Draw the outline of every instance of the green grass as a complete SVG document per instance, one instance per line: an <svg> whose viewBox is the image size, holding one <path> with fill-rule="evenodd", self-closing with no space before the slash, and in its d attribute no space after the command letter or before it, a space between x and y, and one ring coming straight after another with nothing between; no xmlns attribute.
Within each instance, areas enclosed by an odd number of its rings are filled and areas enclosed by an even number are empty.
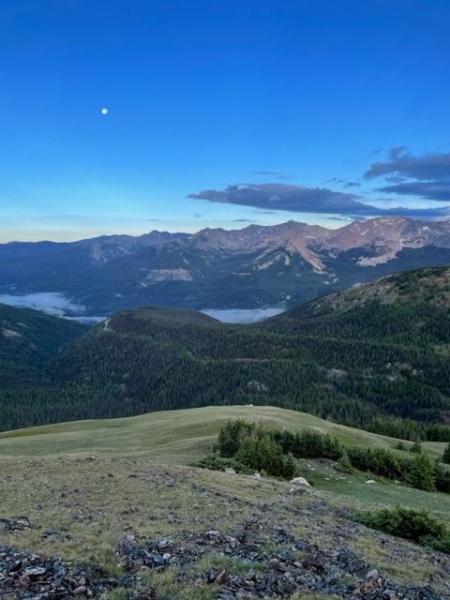
<svg viewBox="0 0 450 600"><path fill-rule="evenodd" d="M295 431L311 429L337 436L343 443L364 447L381 447L395 449L398 440L329 422L308 414L273 407L239 406L211 407L151 413L136 417L105 420L82 421L30 428L0 434L0 465L11 467L23 458L39 460L42 465L67 458L84 462L86 458L107 459L106 464L114 471L114 460L144 458L146 464L167 465L192 465L208 453L222 425L231 419L241 418ZM450 495L425 492L379 478L371 485L365 482L373 476L359 473L351 474L337 473L327 461L304 461L305 476L331 500L338 504L350 505L358 509L400 505L418 509L426 508L450 524ZM445 443L424 443L423 447L434 458L441 457Z"/></svg>
<svg viewBox="0 0 450 600"><path fill-rule="evenodd" d="M203 456L212 445L222 425L230 419L243 418L294 431L310 429L337 436L345 444L366 447L381 447L395 449L398 440L333 423L305 413L267 406L222 406L150 413L141 416L104 420L90 420L16 430L0 434L0 456L47 456L63 454L93 453L108 456L146 454L153 462L169 464L189 464ZM422 445L433 458L440 458L446 444L429 442Z"/></svg>
<svg viewBox="0 0 450 600"><path fill-rule="evenodd" d="M260 522L289 528L295 536L329 548L338 534L349 526L348 518L340 514L341 507L366 510L399 504L413 508L427 508L443 521L450 522L450 495L425 492L377 479L377 484L368 485L364 474L339 474L329 461L303 461L303 473L315 486L305 495L290 494L290 483L210 471L189 466L208 451L222 425L229 419L245 418L295 430L315 428L336 435L345 442L363 446L395 447L396 440L337 425L306 414L270 407L232 406L154 413L132 418L67 423L0 434L0 517L26 515L33 525L32 529L2 534L2 542L50 555L59 555L68 560L102 565L112 574L120 573L114 550L123 534L133 533L141 540L179 536L212 528L232 534L243 521L256 514ZM363 555L369 564L376 566L397 580L424 582L431 571L440 582L443 567L431 565L428 553L400 540L382 544L375 532L358 525L358 534L345 539L345 543ZM174 573L152 574L147 583L155 586L162 598L209 600L215 597L211 588L187 588L174 595ZM406 547L408 559L401 563L392 560L399 543ZM438 444L426 444L426 450L435 455L441 450ZM45 537L46 529L58 529L60 537ZM117 600L128 597L125 589L111 596ZM229 563L228 570L239 572L243 565ZM197 564L198 569L208 569L209 562ZM225 559L209 557L212 561Z"/></svg>
<svg viewBox="0 0 450 600"><path fill-rule="evenodd" d="M420 490L366 473L354 472L350 474L339 472L333 469L329 461L303 461L302 474L333 503L359 510L376 510L384 507L405 506L419 510L425 509L450 526L450 495L441 493L432 493ZM376 481L368 485L367 481Z"/></svg>

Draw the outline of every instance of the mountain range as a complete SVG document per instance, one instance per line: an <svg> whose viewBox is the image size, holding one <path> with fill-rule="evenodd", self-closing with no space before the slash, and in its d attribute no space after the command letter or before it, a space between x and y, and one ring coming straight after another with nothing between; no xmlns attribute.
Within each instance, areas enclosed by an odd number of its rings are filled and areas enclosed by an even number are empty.
<svg viewBox="0 0 450 600"><path fill-rule="evenodd" d="M252 308L268 306L290 307L331 291L374 280L385 274L415 268L450 264L450 221L423 221L404 218L375 218L350 224L335 230L293 221L273 226L251 225L241 230L205 229L193 234L152 231L142 236L112 235L68 243L44 242L31 243L13 242L0 245L0 294L23 294L49 292L64 294L87 315L108 315L118 310L146 305L157 305L196 308Z"/></svg>

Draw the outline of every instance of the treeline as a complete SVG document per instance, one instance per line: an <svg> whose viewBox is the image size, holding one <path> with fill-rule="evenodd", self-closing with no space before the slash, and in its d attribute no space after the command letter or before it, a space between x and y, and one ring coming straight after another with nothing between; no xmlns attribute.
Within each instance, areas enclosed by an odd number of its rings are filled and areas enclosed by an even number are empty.
<svg viewBox="0 0 450 600"><path fill-rule="evenodd" d="M430 491L441 491L450 494L450 471L438 463L434 463L421 449L420 444L413 445L414 455L407 457L391 450L382 448L362 448L344 445L338 439L327 434L309 431L295 433L285 430L273 430L263 426L240 420L228 422L220 431L214 450L215 455L204 460L200 465L212 468L222 468L230 465L237 470L254 469L276 477L287 478L292 477L297 471L295 459L306 458L328 458L339 462L342 469L355 469L390 479L402 481L415 488ZM228 459L225 463L219 459Z"/></svg>

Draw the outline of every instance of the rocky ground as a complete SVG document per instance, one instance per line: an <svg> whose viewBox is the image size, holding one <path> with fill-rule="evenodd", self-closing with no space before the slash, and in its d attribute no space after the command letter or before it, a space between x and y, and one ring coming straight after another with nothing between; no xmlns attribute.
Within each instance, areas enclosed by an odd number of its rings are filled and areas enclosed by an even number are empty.
<svg viewBox="0 0 450 600"><path fill-rule="evenodd" d="M394 582L345 544L347 536L357 535L359 525L347 524L333 539L336 543L334 549L324 548L314 542L299 538L292 534L288 523L276 523L272 518L270 505L260 507L261 511L250 516L232 533L224 533L216 529L153 540L149 540L127 533L119 542L116 552L122 575L113 576L100 567L74 565L59 558L18 550L6 545L0 545L0 595L2 599L56 600L73 597L84 598L104 598L113 593L120 593L120 597L138 600L168 600L167 590L158 591L158 576L165 572L172 572L174 585L188 589L201 589L204 597L226 600L269 598L294 598L296 594L320 594L314 597L345 598L355 600L442 600L450 597L450 587L439 592L431 585L407 585ZM428 558L450 575L450 560L440 553L428 553ZM397 548L397 560L411 561L419 550L414 548L401 548L401 542ZM4 520L9 528L23 529L32 526L25 517ZM55 536L60 533L55 530L44 533ZM208 597L203 593L209 587Z"/></svg>
<svg viewBox="0 0 450 600"><path fill-rule="evenodd" d="M140 600L155 600L166 598L165 591L160 595L155 587L145 584L149 572L159 573L172 569L176 573L175 580L178 586L211 586L211 597L223 600L270 598L292 598L297 593L319 593L323 596L360 600L442 600L450 595L436 592L431 585L418 586L396 584L367 563L346 545L339 545L333 550L324 550L315 544L295 537L287 529L272 525L269 520L254 514L231 535L212 530L175 539L139 540L130 533L120 540L116 553L124 574L119 577L108 576L101 568L84 567L67 564L61 559L17 550L5 545L0 545L0 597L6 599L54 600L73 597L86 598L105 597L109 592L120 589L123 596ZM435 553L433 559L448 568L447 560Z"/></svg>
<svg viewBox="0 0 450 600"><path fill-rule="evenodd" d="M384 600L434 600L450 598L450 557L368 529L353 520L351 510L315 489L293 488L281 482L187 468L159 467L138 459L90 460L78 458L49 464L37 461L20 466L29 490L28 496L15 486L20 481L4 468L0 528L0 599L56 600L67 598L95 598L149 600L217 600L285 598Z"/></svg>

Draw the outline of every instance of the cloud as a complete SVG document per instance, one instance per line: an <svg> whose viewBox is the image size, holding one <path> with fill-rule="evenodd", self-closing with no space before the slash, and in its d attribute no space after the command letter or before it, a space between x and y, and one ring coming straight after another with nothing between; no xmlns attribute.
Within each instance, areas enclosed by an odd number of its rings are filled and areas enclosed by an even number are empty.
<svg viewBox="0 0 450 600"><path fill-rule="evenodd" d="M238 223L254 223L254 221L250 219L242 218L237 218L239 219L234 219L233 222Z"/></svg>
<svg viewBox="0 0 450 600"><path fill-rule="evenodd" d="M392 175L411 178L424 181L429 180L437 180L450 179L450 153L431 153L420 156L415 156L403 147L396 147L391 149L389 160L385 161L378 161L372 164L364 176L367 179L373 179L381 176Z"/></svg>
<svg viewBox="0 0 450 600"><path fill-rule="evenodd" d="M348 181L343 184L345 188L353 188L360 187L361 185L360 183L351 181Z"/></svg>
<svg viewBox="0 0 450 600"><path fill-rule="evenodd" d="M336 191L326 188L314 188L280 183L252 184L251 183L231 185L222 190L209 189L187 195L189 198L217 203L254 207L259 209L305 213L318 213L357 216L376 216L381 215L418 217L427 218L448 216L450 210L445 207L437 209L429 208L412 209L403 207L385 209L361 202L361 197L353 193Z"/></svg>
<svg viewBox="0 0 450 600"><path fill-rule="evenodd" d="M234 204L246 206L251 206L262 209L302 212L339 212L343 210L358 210L361 204L353 194L337 192L324 188L310 188L301 186L276 183L268 183L264 184L243 184L231 185L223 190L210 189L188 195L189 198L206 200L212 202Z"/></svg>
<svg viewBox="0 0 450 600"><path fill-rule="evenodd" d="M326 183L330 183L339 185L345 188L354 188L362 186L359 182L350 181L337 177L332 177L332 178L324 182Z"/></svg>
<svg viewBox="0 0 450 600"><path fill-rule="evenodd" d="M414 195L426 199L441 201L450 201L450 153L429 153L418 156L412 154L407 148L400 146L391 149L388 160L374 162L364 175L365 179L370 180L382 177L392 185L382 186L379 190L386 193L393 193L403 195Z"/></svg>
<svg viewBox="0 0 450 600"><path fill-rule="evenodd" d="M382 187L379 190L386 193L392 193L411 196L410 195L420 196L421 198L446 202L450 202L450 181L446 182L432 181L425 182L419 181L406 181Z"/></svg>

